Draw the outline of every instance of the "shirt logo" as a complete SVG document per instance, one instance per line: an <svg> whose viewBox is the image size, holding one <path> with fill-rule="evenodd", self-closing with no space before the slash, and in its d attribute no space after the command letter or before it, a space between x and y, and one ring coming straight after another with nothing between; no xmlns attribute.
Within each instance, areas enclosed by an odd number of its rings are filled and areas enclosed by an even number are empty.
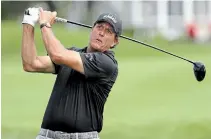
<svg viewBox="0 0 211 139"><path fill-rule="evenodd" d="M107 15L103 16L103 18L107 18L111 19L114 23L118 23L117 22L116 18L112 15Z"/></svg>
<svg viewBox="0 0 211 139"><path fill-rule="evenodd" d="M88 60L93 61L93 55L89 53L88 53L86 54L85 55L85 56Z"/></svg>

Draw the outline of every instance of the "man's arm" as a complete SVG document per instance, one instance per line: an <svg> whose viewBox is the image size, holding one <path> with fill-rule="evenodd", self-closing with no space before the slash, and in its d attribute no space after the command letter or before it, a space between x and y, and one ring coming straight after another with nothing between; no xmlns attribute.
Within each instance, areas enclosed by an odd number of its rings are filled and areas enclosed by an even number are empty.
<svg viewBox="0 0 211 139"><path fill-rule="evenodd" d="M47 50L48 54L53 62L56 64L61 64L66 65L79 72L83 74L84 74L84 70L82 61L79 53L71 50L67 50L54 35L51 28L45 26L41 29L42 35L42 36L46 50Z"/></svg>
<svg viewBox="0 0 211 139"><path fill-rule="evenodd" d="M53 64L49 56L37 56L36 45L35 47L34 36L34 27L28 24L23 24L22 44L21 53L22 59L23 69L28 72L35 72L50 73L54 73L55 71L55 69Z"/></svg>
<svg viewBox="0 0 211 139"><path fill-rule="evenodd" d="M56 15L57 13L55 12L45 11L44 12L42 8L40 8L39 19L39 21L40 25L44 25L41 29L42 34L42 38L44 42L44 44L48 54L53 62L56 64L60 65L64 65L68 66L77 71L83 74L84 74L84 71L82 61L79 53L71 50L67 50L54 35L52 29L51 30L51 26L55 21Z"/></svg>

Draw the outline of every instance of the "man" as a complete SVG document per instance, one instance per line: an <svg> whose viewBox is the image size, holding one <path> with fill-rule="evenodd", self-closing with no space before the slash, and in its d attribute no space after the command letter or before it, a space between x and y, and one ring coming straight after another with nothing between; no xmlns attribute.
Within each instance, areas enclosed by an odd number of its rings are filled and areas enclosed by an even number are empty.
<svg viewBox="0 0 211 139"><path fill-rule="evenodd" d="M122 21L115 15L106 13L99 16L92 29L90 35L90 39L87 47L81 49L74 47L68 48L66 49L58 39L53 35L52 26L57 13L55 12L45 11L41 8L30 8L25 11L25 13L22 24L23 24L22 49L22 57L23 67L25 71L30 72L50 73L57 74L57 77L43 119L41 126L41 129L36 139L50 138L57 139L65 138L72 139L98 139L99 137L98 133L102 130L104 105L111 89L116 80L118 73L118 65L113 53L110 49L118 44L118 38L121 34L122 30ZM37 56L36 47L34 41L34 26L39 20L43 42L48 54L47 56Z"/></svg>

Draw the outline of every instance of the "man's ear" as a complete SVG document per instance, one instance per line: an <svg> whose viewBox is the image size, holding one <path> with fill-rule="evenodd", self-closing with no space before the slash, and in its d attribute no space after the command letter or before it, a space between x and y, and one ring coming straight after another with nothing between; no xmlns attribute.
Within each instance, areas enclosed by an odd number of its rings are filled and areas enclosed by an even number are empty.
<svg viewBox="0 0 211 139"><path fill-rule="evenodd" d="M114 42L111 47L112 48L113 48L117 45L119 44L119 38L117 37L116 36Z"/></svg>

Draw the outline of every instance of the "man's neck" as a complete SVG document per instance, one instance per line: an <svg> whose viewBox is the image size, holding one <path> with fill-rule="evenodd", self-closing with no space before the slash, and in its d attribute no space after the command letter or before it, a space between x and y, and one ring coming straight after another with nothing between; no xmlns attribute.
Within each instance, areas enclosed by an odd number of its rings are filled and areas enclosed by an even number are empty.
<svg viewBox="0 0 211 139"><path fill-rule="evenodd" d="M93 52L97 52L98 51L92 48L93 47L88 46L87 49L87 53Z"/></svg>

